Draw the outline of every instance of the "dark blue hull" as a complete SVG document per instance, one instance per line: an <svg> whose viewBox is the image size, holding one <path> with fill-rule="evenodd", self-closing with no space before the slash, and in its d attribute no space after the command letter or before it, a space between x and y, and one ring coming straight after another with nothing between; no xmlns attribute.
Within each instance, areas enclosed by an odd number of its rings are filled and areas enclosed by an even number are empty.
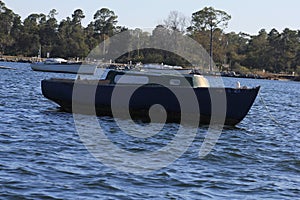
<svg viewBox="0 0 300 200"><path fill-rule="evenodd" d="M51 79L42 81L42 92L44 96L60 105L62 109L68 112L72 112L72 105L78 108L76 112L90 114L96 111L96 115L105 115L112 116L112 97L114 89L118 89L117 99L117 103L113 104L114 111L113 112L115 117L116 109L120 117L125 113L129 110L130 114L133 119L141 119L146 121L150 121L149 110L153 105L161 105L165 110L167 114L167 122L180 122L183 115L188 115L192 118L199 117L199 124L209 124L212 120L219 121L227 125L233 126L240 122L247 114L255 100L259 90L259 87L247 89L221 88L198 88L172 87L172 91L168 88L156 85L147 85L140 87L131 95L129 103L123 98L137 86L131 85L116 86L111 84L101 84L97 85L84 83L76 83L76 91L79 95L73 95L74 80L67 80ZM196 104L193 100L189 105L189 100L184 100L187 105L181 112L181 105L175 94L179 94L182 97L189 97L191 90L196 96ZM86 98L92 95L93 98ZM156 113L159 115L159 109Z"/></svg>

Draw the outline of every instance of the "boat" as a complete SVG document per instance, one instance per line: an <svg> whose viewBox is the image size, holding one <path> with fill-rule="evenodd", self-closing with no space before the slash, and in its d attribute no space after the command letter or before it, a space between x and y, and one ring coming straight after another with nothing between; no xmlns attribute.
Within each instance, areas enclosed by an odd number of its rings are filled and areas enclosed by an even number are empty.
<svg viewBox="0 0 300 200"><path fill-rule="evenodd" d="M196 120L198 124L222 123L223 125L234 126L244 119L252 106L255 100L260 88L259 86L252 88L240 87L236 88L214 87L210 87L206 78L198 74L187 74L183 75L171 74L170 75L127 71L121 70L109 70L104 79L57 79L53 78L49 79L45 79L41 81L42 94L48 99L58 104L63 111L86 114L95 114L99 116L111 116L115 117L117 112L118 118L129 112L131 118L135 120L141 120L148 122L152 120L150 115L155 113L158 117L166 113L166 122L179 123L183 120ZM155 107L154 112L150 110Z"/></svg>
<svg viewBox="0 0 300 200"><path fill-rule="evenodd" d="M14 68L6 66L0 66L0 69L7 69L12 70L16 70L16 68Z"/></svg>
<svg viewBox="0 0 300 200"><path fill-rule="evenodd" d="M63 73L82 74L94 74L96 67L96 65L92 64L85 64L81 62L73 61L69 61L62 58L49 58L45 60L46 61L33 63L29 66L31 66L32 70L36 71L51 72Z"/></svg>

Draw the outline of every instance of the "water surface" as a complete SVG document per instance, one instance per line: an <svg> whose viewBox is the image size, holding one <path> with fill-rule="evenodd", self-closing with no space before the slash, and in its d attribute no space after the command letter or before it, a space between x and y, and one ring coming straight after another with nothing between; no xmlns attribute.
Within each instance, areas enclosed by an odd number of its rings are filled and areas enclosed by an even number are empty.
<svg viewBox="0 0 300 200"><path fill-rule="evenodd" d="M60 112L56 105L43 97L41 93L40 82L44 78L57 77L71 78L75 75L34 72L25 63L1 63L0 65L10 66L17 70L0 70L0 196L4 199L297 199L300 195L300 124L299 120L300 98L300 84L297 82L224 78L225 86L235 86L236 81L240 81L242 85L253 86L261 85L261 93L246 118L234 128L228 128L223 130L218 142L211 153L203 159L198 158L199 149L202 144L208 127L198 128L196 137L186 152L178 159L167 167L146 174L140 175L119 171L103 164L93 157L85 147L76 130L72 114ZM101 117L99 120L103 128L118 147L136 152L152 149L159 149L169 142L177 128L176 124L167 124L161 133L144 143L123 133L110 117ZM147 126L141 124L142 129L133 131L147 132Z"/></svg>

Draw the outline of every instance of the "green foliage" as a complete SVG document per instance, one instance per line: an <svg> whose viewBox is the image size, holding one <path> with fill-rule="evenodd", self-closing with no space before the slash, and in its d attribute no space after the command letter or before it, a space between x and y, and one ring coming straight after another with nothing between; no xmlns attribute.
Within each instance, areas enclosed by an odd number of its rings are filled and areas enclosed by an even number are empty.
<svg viewBox="0 0 300 200"><path fill-rule="evenodd" d="M272 29L268 34L263 28L257 36L252 36L247 47L245 54L245 59L240 63L251 68L262 69L272 72L285 72L290 73L294 71L296 67L300 65L299 59L300 51L300 36L299 31L295 31L286 29L280 34L276 29Z"/></svg>
<svg viewBox="0 0 300 200"><path fill-rule="evenodd" d="M94 30L99 34L105 34L111 36L113 35L116 23L117 23L117 17L114 12L110 10L107 8L102 8L95 13L94 18L94 25L95 29Z"/></svg>
<svg viewBox="0 0 300 200"><path fill-rule="evenodd" d="M211 7L205 7L205 8L192 14L192 26L188 28L192 33L193 35L193 32L201 32L199 31L205 32L209 31L210 40L209 47L210 57L213 58L213 49L214 33L217 28L221 28L219 30L222 28L226 28L228 24L228 22L231 18L232 17L225 12L220 10L217 10ZM212 63L210 60L209 69L212 70ZM216 58L219 59L221 58Z"/></svg>
<svg viewBox="0 0 300 200"><path fill-rule="evenodd" d="M38 56L41 48L41 56L45 58L48 52L51 57L56 57L73 58L78 57L83 58L87 56L95 47L106 39L105 47L97 48L93 51L95 54L108 53L106 59L114 58L117 54L117 62L124 62L163 63L171 65L190 65L187 61L172 53L161 50L159 49L169 49L166 47L178 48L181 42L174 32L178 31L184 33L198 42L209 52L218 66L229 66L229 70L235 70L242 73L246 73L250 70L265 70L271 72L286 72L290 73L294 72L300 74L300 30L294 30L286 29L280 32L273 28L269 33L263 29L256 35L250 35L243 33L224 33L223 29L227 27L228 22L232 17L225 12L208 6L192 14L191 19L191 26L187 28L187 18L177 11L172 11L164 22L164 25L158 25L151 34L140 29L130 30L123 35L121 39L117 40L112 39L112 35L128 30L126 27L117 26L117 22L118 16L111 10L107 8L102 8L94 13L94 19L84 28L81 23L85 17L84 12L80 9L76 9L71 16L58 22L56 18L58 12L54 9L50 10L48 15L35 13L31 14L22 21L20 16L5 6L4 2L0 0L0 56L4 54L9 55ZM160 47L157 49L139 49L143 46ZM172 43L164 38L175 38Z"/></svg>
<svg viewBox="0 0 300 200"><path fill-rule="evenodd" d="M300 66L297 66L294 72L299 76L300 74Z"/></svg>
<svg viewBox="0 0 300 200"><path fill-rule="evenodd" d="M226 28L228 24L228 22L231 18L232 17L225 12L220 10L217 10L211 7L205 7L205 8L192 14L192 25L190 28L191 30L198 31L209 30L213 30L219 27L224 28Z"/></svg>
<svg viewBox="0 0 300 200"><path fill-rule="evenodd" d="M250 69L244 66L239 65L241 64L236 63L232 66L232 70L240 74L247 74L251 72Z"/></svg>

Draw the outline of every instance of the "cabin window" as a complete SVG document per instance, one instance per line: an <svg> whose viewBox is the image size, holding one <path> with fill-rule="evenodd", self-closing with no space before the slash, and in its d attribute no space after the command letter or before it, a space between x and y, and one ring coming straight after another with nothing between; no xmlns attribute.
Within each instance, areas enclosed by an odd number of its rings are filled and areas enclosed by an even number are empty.
<svg viewBox="0 0 300 200"><path fill-rule="evenodd" d="M178 79L171 79L170 81L170 85L176 85L177 86L181 84L181 81Z"/></svg>
<svg viewBox="0 0 300 200"><path fill-rule="evenodd" d="M114 79L114 82L118 84L148 84L149 80L149 78L145 76L141 76L127 75L116 75Z"/></svg>

